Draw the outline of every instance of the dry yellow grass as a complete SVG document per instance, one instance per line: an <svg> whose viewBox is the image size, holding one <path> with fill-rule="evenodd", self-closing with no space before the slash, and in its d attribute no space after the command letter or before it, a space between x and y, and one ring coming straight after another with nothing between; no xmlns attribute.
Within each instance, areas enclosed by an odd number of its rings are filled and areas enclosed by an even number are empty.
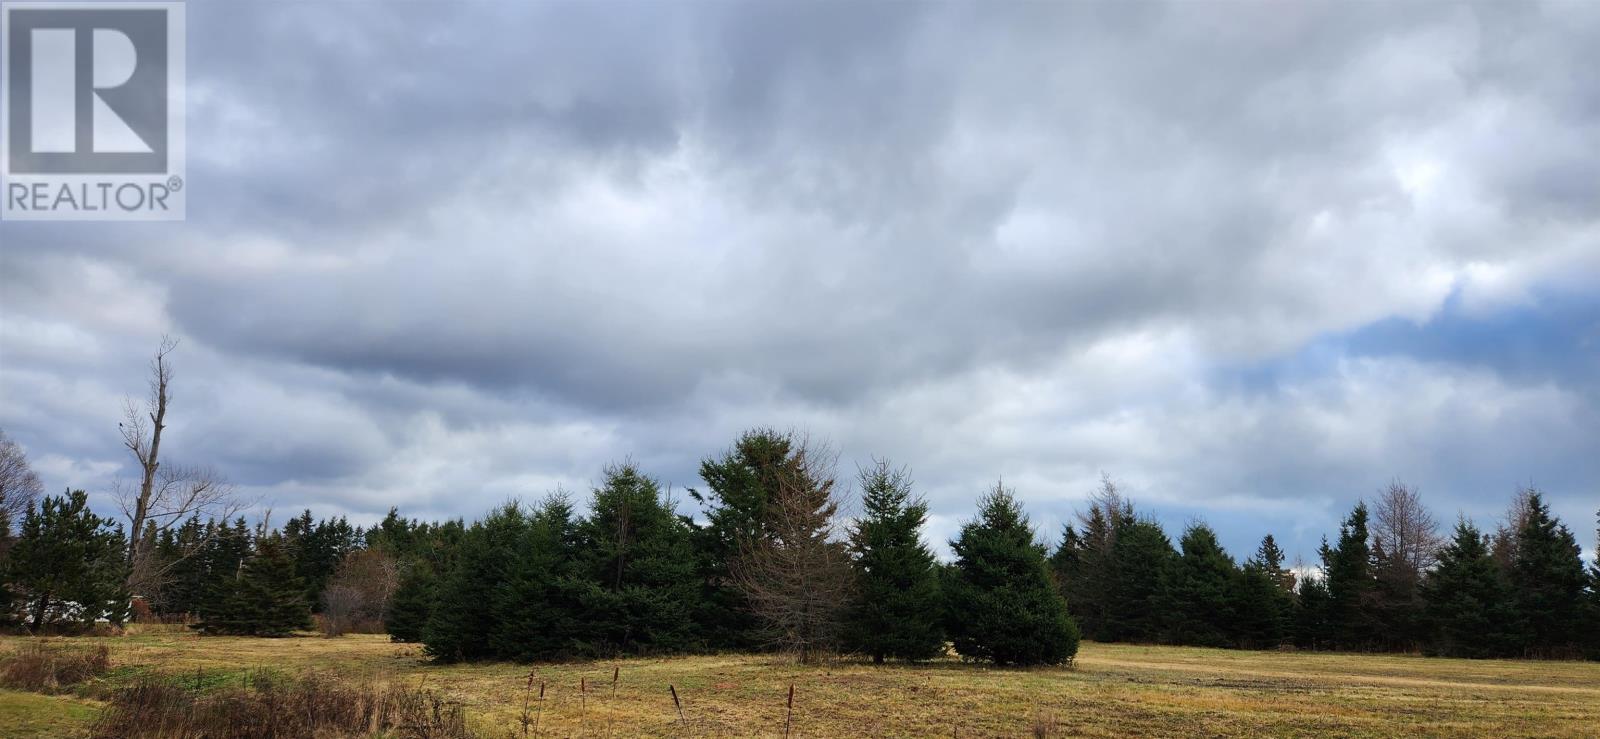
<svg viewBox="0 0 1600 739"><path fill-rule="evenodd" d="M540 736L782 736L787 687L795 685L794 736L1030 736L1037 728L1055 736L1396 736L1600 736L1600 663L1442 660L1407 656L1245 652L1186 648L1085 644L1074 669L998 670L951 661L915 666L844 663L802 667L764 656L722 655L532 666L509 664L434 666L423 660L416 646L392 644L380 636L268 639L209 637L157 630L85 641L105 642L112 648L113 683L149 670L179 674L208 685L242 678L247 670L327 671L374 680L424 684L466 704L475 726L490 736L520 737L525 678L530 671L548 687L542 708L534 701ZM29 697L28 707L59 700L71 716L30 722L69 735L86 721L82 700ZM18 713L0 711L0 736L11 736ZM685 720L680 722L667 689L674 684L683 700ZM610 684L613 667L620 667L620 683L613 699ZM579 696L580 678L590 685L586 701ZM0 639L0 649L13 648L14 639Z"/></svg>

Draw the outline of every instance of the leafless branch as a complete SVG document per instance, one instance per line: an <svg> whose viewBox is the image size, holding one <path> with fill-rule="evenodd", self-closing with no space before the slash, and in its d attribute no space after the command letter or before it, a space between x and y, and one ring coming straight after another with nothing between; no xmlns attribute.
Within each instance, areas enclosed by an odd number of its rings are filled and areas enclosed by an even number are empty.
<svg viewBox="0 0 1600 739"><path fill-rule="evenodd" d="M0 429L0 509L13 524L21 518L29 503L35 501L42 492L42 484L31 468L21 447Z"/></svg>

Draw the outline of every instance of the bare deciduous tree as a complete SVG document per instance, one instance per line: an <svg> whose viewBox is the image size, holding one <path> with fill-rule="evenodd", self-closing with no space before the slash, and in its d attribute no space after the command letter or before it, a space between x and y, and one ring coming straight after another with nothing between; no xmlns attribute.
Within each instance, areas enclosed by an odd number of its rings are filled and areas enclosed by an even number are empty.
<svg viewBox="0 0 1600 739"><path fill-rule="evenodd" d="M1528 520L1532 509L1531 497L1539 492L1535 487L1529 485L1518 489L1515 494L1502 523L1492 537L1492 556L1503 572L1509 573L1517 554L1519 533Z"/></svg>
<svg viewBox="0 0 1600 739"><path fill-rule="evenodd" d="M1396 480L1381 491L1373 507L1372 537L1375 548L1379 548L1410 577L1416 578L1435 565L1437 552L1443 543L1439 533L1437 522L1425 507L1416 489Z"/></svg>
<svg viewBox="0 0 1600 739"><path fill-rule="evenodd" d="M23 449L0 429L0 510L13 523L20 520L29 503L35 501L42 492L42 484L28 463Z"/></svg>
<svg viewBox="0 0 1600 739"><path fill-rule="evenodd" d="M360 633L381 633L383 629L383 615L399 583L399 565L394 557L380 550L362 549L351 553L345 557L323 594L322 630L326 636L337 636L354 631Z"/></svg>
<svg viewBox="0 0 1600 739"><path fill-rule="evenodd" d="M807 663L834 651L854 582L845 545L836 535L836 515L840 504L835 497L834 455L825 449L802 443L790 461L768 483L767 519L761 534L741 541L740 554L732 568L733 579L755 613L768 625L774 645Z"/></svg>
<svg viewBox="0 0 1600 739"><path fill-rule="evenodd" d="M175 562L155 562L152 546L162 533L194 515L227 520L244 507L231 483L209 467L162 464L160 454L171 397L173 369L169 356L177 346L177 340L164 336L150 366L149 398L142 406L129 399L125 405L125 419L119 426L125 446L134 457L140 471L140 480L136 488L119 484L115 492L119 505L129 522L129 586L136 595L160 588L163 575ZM180 554L180 560L194 552Z"/></svg>
<svg viewBox="0 0 1600 739"><path fill-rule="evenodd" d="M1134 519L1133 503L1122 494L1121 489L1108 472L1101 472L1101 487L1090 493L1088 500L1089 504L1087 511L1077 513L1076 516L1085 547L1092 549L1103 556L1109 556L1116 539L1116 534L1121 525Z"/></svg>

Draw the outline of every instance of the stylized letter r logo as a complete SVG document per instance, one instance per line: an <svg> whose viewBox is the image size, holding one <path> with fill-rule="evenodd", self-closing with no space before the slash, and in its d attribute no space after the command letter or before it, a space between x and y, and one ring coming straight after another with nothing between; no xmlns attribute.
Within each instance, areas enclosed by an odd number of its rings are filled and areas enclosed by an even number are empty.
<svg viewBox="0 0 1600 739"><path fill-rule="evenodd" d="M8 129L11 172L21 174L128 174L165 172L167 165L167 19L165 10L96 7L36 9L16 5L10 9L7 26Z"/></svg>

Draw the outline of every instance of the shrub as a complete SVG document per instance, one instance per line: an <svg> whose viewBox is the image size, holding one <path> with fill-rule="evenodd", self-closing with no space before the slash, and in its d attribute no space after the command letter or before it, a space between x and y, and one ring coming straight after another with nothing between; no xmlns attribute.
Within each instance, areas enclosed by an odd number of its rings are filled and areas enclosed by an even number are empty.
<svg viewBox="0 0 1600 739"><path fill-rule="evenodd" d="M425 739L465 739L475 736L467 727L462 704L449 701L430 691L397 687L382 688L315 674L285 681L262 673L243 686L205 692L191 691L168 679L148 677L114 695L92 731L95 739L200 739L204 737L335 737L379 735Z"/></svg>
<svg viewBox="0 0 1600 739"><path fill-rule="evenodd" d="M57 693L102 675L109 670L109 655L106 645L90 648L57 646L41 642L31 642L24 645L14 652L0 659L0 686L13 689L43 693Z"/></svg>

